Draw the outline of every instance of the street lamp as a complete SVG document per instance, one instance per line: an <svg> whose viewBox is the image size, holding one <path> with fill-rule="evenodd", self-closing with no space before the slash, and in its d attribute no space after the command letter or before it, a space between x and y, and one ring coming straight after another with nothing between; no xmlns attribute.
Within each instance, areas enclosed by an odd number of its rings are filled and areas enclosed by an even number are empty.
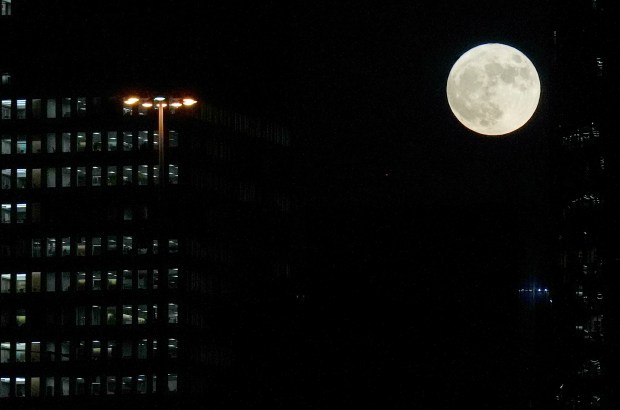
<svg viewBox="0 0 620 410"><path fill-rule="evenodd" d="M164 141L164 108L168 107L168 103L166 103L166 97L161 96L157 96L153 98L140 98L135 96L131 96L124 100L125 105L132 106L139 102L141 102L140 106L146 109L154 108L158 110L158 128L159 180L160 187L163 189L167 176L165 170L165 160L164 156L165 152ZM169 105L175 109L185 106L186 107L190 107L197 103L197 100L189 97L183 98L177 98L169 97L170 103Z"/></svg>

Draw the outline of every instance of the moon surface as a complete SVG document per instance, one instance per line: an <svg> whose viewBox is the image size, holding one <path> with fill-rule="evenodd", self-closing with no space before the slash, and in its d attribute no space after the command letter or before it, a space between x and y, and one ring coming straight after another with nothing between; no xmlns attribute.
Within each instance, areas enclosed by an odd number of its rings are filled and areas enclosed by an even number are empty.
<svg viewBox="0 0 620 410"><path fill-rule="evenodd" d="M532 62L520 51L507 45L496 43L488 43L473 48L463 54L454 64L449 74L446 89L449 106L456 117L464 126L480 134L497 136L509 133L523 126L532 116L537 108L540 96L540 82L538 74Z"/></svg>

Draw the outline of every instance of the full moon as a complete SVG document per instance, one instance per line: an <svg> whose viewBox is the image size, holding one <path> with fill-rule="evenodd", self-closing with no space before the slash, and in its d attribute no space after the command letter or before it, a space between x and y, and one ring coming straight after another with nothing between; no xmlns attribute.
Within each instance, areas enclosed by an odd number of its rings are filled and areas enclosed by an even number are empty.
<svg viewBox="0 0 620 410"><path fill-rule="evenodd" d="M507 45L496 43L490 43L477 46L464 53L454 64L449 74L446 89L449 106L456 117L464 126L480 134L497 136L507 134L520 128L531 118L537 107L540 96L540 82L537 71L531 61L520 51Z"/></svg>

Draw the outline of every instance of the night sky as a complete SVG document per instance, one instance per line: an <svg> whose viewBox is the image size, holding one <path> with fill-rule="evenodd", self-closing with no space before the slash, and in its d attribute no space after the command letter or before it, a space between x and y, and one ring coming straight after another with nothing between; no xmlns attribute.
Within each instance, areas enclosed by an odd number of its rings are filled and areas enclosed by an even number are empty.
<svg viewBox="0 0 620 410"><path fill-rule="evenodd" d="M23 40L36 50L47 50L49 60L28 69L53 69L58 58L76 61L74 50L87 51L91 83L142 84L158 83L197 89L214 101L277 118L292 126L298 165L295 175L297 194L305 207L304 232L307 242L303 264L298 271L306 304L292 315L283 339L271 347L287 345L274 361L264 360L271 376L256 377L256 390L263 386L276 401L297 403L299 408L341 408L347 403L363 403L385 408L454 408L473 402L476 408L508 408L522 399L529 370L521 367L531 355L521 340L517 291L532 276L547 269L553 219L548 190L553 180L549 163L548 82L553 27L549 0L452 2L436 0L391 2L329 1L297 2L262 1L250 6L241 2L171 1L166 7L149 2L86 2L60 14L48 1L39 12L61 21L97 9L74 27L75 44L27 43L42 34L35 29ZM446 79L453 63L467 50L485 42L500 42L516 47L532 60L541 77L542 95L538 110L524 128L504 137L482 137L464 128L452 115L445 96ZM159 30L165 33L161 44L155 41ZM98 27L79 36L79 28Z"/></svg>

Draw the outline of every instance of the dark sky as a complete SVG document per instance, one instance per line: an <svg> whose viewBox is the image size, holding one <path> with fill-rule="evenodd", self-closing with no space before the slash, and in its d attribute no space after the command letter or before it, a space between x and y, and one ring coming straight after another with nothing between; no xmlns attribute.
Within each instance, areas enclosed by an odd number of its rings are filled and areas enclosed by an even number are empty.
<svg viewBox="0 0 620 410"><path fill-rule="evenodd" d="M77 2L69 9L59 9L56 3L29 0L64 36L53 36L38 27L21 27L25 50L44 51L42 61L29 61L27 55L19 56L29 70L49 70L72 80L64 59L80 73L88 66L90 84L154 84L194 88L216 101L285 119L293 129L300 164L296 177L298 194L305 205L306 261L299 270L308 294L306 311L297 325L298 360L279 364L283 373L304 382L298 401L336 408L345 403L394 404L382 408L454 408L477 400L476 408L506 408L525 387L519 362L530 354L519 343L517 290L528 276L545 270L551 223L548 188L552 182L548 148L548 81L552 30L550 2L545 0L456 2L439 0L387 2L345 1L284 2L182 1L161 5L145 1ZM461 126L451 113L445 95L446 78L453 63L467 50L484 42L501 42L520 49L533 61L541 77L542 95L538 110L527 125L509 136L490 138L477 135Z"/></svg>

